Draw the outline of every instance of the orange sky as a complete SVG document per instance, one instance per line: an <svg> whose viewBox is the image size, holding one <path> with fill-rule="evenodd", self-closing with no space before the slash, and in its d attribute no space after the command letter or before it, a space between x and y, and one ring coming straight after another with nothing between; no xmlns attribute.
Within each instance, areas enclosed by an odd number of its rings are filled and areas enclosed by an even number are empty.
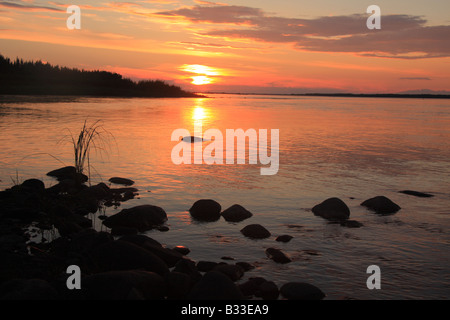
<svg viewBox="0 0 450 320"><path fill-rule="evenodd" d="M292 93L315 92L397 92L426 89L437 91L450 90L450 27L448 17L450 6L449 1L437 1L430 5L428 1L417 0L409 1L376 1L381 9L381 30L369 30L366 26L367 6L356 0L333 1L329 0L303 1L280 0L276 2L267 0L227 1L220 2L172 0L140 0L123 2L99 1L75 1L81 9L81 30L69 30L66 26L67 8L74 1L49 1L24 0L20 1L0 1L0 53L10 58L39 59L54 64L87 69L101 69L117 72L134 79L163 79L195 91Z"/></svg>

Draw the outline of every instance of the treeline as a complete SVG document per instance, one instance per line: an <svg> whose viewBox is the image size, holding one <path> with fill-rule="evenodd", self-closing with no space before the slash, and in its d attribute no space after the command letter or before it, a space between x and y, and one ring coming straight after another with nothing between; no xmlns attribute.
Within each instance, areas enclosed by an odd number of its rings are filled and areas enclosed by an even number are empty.
<svg viewBox="0 0 450 320"><path fill-rule="evenodd" d="M124 78L120 74L97 70L93 71L80 70L75 68L71 68L56 66L40 61L25 61L22 59L11 60L0 54L0 94L27 95L67 95L131 97L196 97L197 95L183 90L177 86L168 84L160 80L145 80L136 82L130 79Z"/></svg>

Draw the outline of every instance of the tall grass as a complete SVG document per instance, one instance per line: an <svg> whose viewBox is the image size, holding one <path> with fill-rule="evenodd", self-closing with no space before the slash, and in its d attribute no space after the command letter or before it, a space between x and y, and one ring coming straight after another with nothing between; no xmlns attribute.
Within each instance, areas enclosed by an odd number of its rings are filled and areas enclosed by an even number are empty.
<svg viewBox="0 0 450 320"><path fill-rule="evenodd" d="M82 174L86 174L89 178L91 175L91 161L90 163L91 152L94 151L97 153L105 153L110 146L110 138L114 139L111 133L103 127L100 120L95 121L89 125L86 119L77 137L70 132L70 140L73 147L74 165L77 173Z"/></svg>

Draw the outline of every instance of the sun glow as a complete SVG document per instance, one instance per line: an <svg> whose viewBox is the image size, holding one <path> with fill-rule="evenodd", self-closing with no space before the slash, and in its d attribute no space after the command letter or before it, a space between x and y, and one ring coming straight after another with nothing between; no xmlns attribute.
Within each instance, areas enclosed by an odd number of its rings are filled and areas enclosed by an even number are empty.
<svg viewBox="0 0 450 320"><path fill-rule="evenodd" d="M193 65L184 65L180 67L180 70L190 73L195 75L188 77L192 79L191 84L198 85L205 85L210 84L215 82L215 78L224 74L219 69L206 66L202 65L195 64Z"/></svg>

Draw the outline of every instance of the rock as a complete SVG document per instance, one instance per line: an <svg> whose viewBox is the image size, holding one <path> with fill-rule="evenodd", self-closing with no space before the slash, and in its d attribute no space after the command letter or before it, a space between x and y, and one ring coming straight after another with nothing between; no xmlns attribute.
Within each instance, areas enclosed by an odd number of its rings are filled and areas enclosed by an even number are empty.
<svg viewBox="0 0 450 320"><path fill-rule="evenodd" d="M260 285L255 295L255 296L260 297L264 300L277 300L279 296L279 290L277 286L274 282L270 281L266 281L261 284Z"/></svg>
<svg viewBox="0 0 450 320"><path fill-rule="evenodd" d="M434 195L426 193L416 191L408 190L399 191L399 193L401 193L418 197L422 197L426 198L430 197L434 197Z"/></svg>
<svg viewBox="0 0 450 320"><path fill-rule="evenodd" d="M95 274L87 277L82 280L82 289L84 296L87 300L155 300L164 299L166 292L166 284L163 278L159 275L153 272L142 271L138 270L131 270L129 271L114 271Z"/></svg>
<svg viewBox="0 0 450 320"><path fill-rule="evenodd" d="M199 282L195 284L191 291L188 295L187 298L191 300L241 300L244 298L238 287L234 283L229 277L220 272L215 271L211 271L206 273Z"/></svg>
<svg viewBox="0 0 450 320"><path fill-rule="evenodd" d="M357 221L353 220L345 220L340 222L340 225L349 228L359 228L363 226L363 224Z"/></svg>
<svg viewBox="0 0 450 320"><path fill-rule="evenodd" d="M254 277L239 285L239 288L241 292L244 296L249 297L256 295L257 295L260 287L263 283L267 282L267 280L261 277Z"/></svg>
<svg viewBox="0 0 450 320"><path fill-rule="evenodd" d="M396 213L397 212L402 208L393 202L388 198L384 196L378 196L367 200L362 203L361 202L361 206L364 206L373 211L376 213L385 215L392 214Z"/></svg>
<svg viewBox="0 0 450 320"><path fill-rule="evenodd" d="M48 171L47 176L55 177L58 181L61 181L67 179L71 179L76 181L80 183L84 183L84 182L88 181L88 177L85 175L81 173L77 173L76 168L72 166L68 166L66 167L60 168L49 172Z"/></svg>
<svg viewBox="0 0 450 320"><path fill-rule="evenodd" d="M115 184L125 185L126 186L130 186L134 184L135 182L133 180L125 178L117 177L113 177L108 180L108 181Z"/></svg>
<svg viewBox="0 0 450 320"><path fill-rule="evenodd" d="M189 210L190 213L193 218L200 221L211 222L216 221L220 219L221 207L219 203L213 200L209 199L203 199L195 202Z"/></svg>
<svg viewBox="0 0 450 320"><path fill-rule="evenodd" d="M290 282L283 285L280 289L281 295L285 298L289 300L322 300L326 295L318 288L312 285L307 283L294 282Z"/></svg>
<svg viewBox="0 0 450 320"><path fill-rule="evenodd" d="M217 262L205 261L199 261L196 266L197 270L201 272L208 272L214 269L218 264Z"/></svg>
<svg viewBox="0 0 450 320"><path fill-rule="evenodd" d="M122 227L136 228L139 232L143 232L151 229L157 226L161 225L167 221L167 215L165 211L161 208L156 206L150 205L143 205L135 207L128 209L124 209L118 213L104 220L103 223L106 226L110 228L119 226Z"/></svg>
<svg viewBox="0 0 450 320"><path fill-rule="evenodd" d="M255 268L256 267L250 264L251 263L243 262L237 262L236 265L240 266L244 271L245 272L249 271Z"/></svg>
<svg viewBox="0 0 450 320"><path fill-rule="evenodd" d="M29 180L25 180L21 185L21 189L22 191L33 192L37 192L39 193L44 191L45 189L45 185L41 180L35 179L27 179Z"/></svg>
<svg viewBox="0 0 450 320"><path fill-rule="evenodd" d="M186 255L190 253L190 249L184 246L177 246L172 249L172 250L176 251L182 254L182 255Z"/></svg>
<svg viewBox="0 0 450 320"><path fill-rule="evenodd" d="M241 228L241 233L245 236L249 238L256 239L262 239L267 238L271 236L271 233L265 228L259 224L250 224L252 225L248 225L242 229Z"/></svg>
<svg viewBox="0 0 450 320"><path fill-rule="evenodd" d="M249 218L252 217L252 213L247 210L243 207L237 204L235 204L222 212L221 214L224 219L229 222L239 222Z"/></svg>
<svg viewBox="0 0 450 320"><path fill-rule="evenodd" d="M174 267L179 260L183 259L183 255L176 250L170 249L164 247L156 241L146 236L142 235L134 235L130 236L125 236L119 239L119 241L125 241L136 245L155 255L156 256L166 263L169 268Z"/></svg>
<svg viewBox="0 0 450 320"><path fill-rule="evenodd" d="M341 199L337 198L330 198L313 207L312 211L314 215L319 216L325 219L332 220L344 220L348 219L350 215L350 211L348 207Z"/></svg>
<svg viewBox="0 0 450 320"><path fill-rule="evenodd" d="M114 236L134 235L138 234L138 230L135 228L124 227L120 226L116 226L111 229L111 235Z"/></svg>
<svg viewBox="0 0 450 320"><path fill-rule="evenodd" d="M140 247L131 243L124 241L117 240L117 241L108 242L93 249L89 255L93 263L94 263L98 270L97 272L117 271L141 269L159 274L163 276L169 272L167 265L159 258L155 255Z"/></svg>
<svg viewBox="0 0 450 320"><path fill-rule="evenodd" d="M234 282L240 279L241 279L244 274L244 271L240 266L236 265L223 264L219 264L212 270L215 271L220 272L226 275L227 276Z"/></svg>
<svg viewBox="0 0 450 320"><path fill-rule="evenodd" d="M204 141L202 137L188 136L181 138L182 141L191 143L200 142Z"/></svg>
<svg viewBox="0 0 450 320"><path fill-rule="evenodd" d="M180 272L186 274L190 277L192 283L197 283L202 277L202 276L196 267L195 262L185 259L180 259L176 264L174 269L172 270L175 272Z"/></svg>
<svg viewBox="0 0 450 320"><path fill-rule="evenodd" d="M283 264L288 263L292 261L289 257L280 250L275 248L269 248L265 250L267 256L274 261L278 263L282 263Z"/></svg>
<svg viewBox="0 0 450 320"><path fill-rule="evenodd" d="M39 279L12 279L5 282L0 285L0 300L59 300L59 295L56 289L47 282L47 281Z"/></svg>
<svg viewBox="0 0 450 320"><path fill-rule="evenodd" d="M192 285L191 278L186 274L173 271L166 275L165 279L167 286L167 299L174 300L178 300L183 299L187 296L191 289Z"/></svg>
<svg viewBox="0 0 450 320"><path fill-rule="evenodd" d="M275 240L279 242L282 242L286 243L290 241L292 238L293 240L293 236L287 235L280 235L282 236L278 236Z"/></svg>

